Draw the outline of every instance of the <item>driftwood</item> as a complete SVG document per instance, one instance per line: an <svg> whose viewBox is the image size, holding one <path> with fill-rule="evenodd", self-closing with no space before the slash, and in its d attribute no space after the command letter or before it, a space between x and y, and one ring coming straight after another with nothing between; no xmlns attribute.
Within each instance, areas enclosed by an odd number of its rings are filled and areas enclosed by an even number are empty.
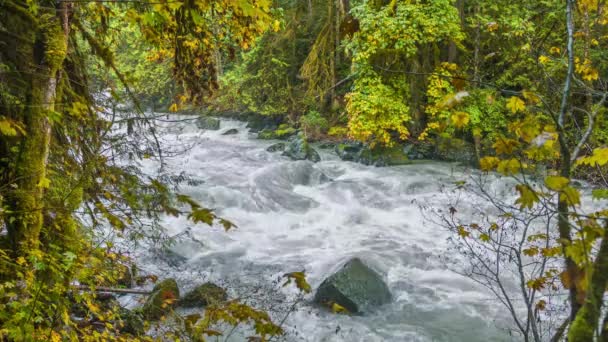
<svg viewBox="0 0 608 342"><path fill-rule="evenodd" d="M141 290L131 289L116 288L108 287L97 287L93 289L93 291L97 292L118 293L129 294L133 294L148 295L152 293L152 291ZM83 285L75 285L74 288L78 290L85 291L90 291L92 290L89 286Z"/></svg>

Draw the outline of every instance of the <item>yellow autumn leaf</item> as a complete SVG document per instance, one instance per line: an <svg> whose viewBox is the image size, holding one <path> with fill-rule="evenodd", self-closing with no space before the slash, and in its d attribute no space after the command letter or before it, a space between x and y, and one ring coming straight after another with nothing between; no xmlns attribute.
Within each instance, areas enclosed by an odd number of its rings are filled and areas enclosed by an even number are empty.
<svg viewBox="0 0 608 342"><path fill-rule="evenodd" d="M564 177L556 176L549 176L545 178L545 186L549 189L555 191L560 191L564 189L570 182L570 180Z"/></svg>
<svg viewBox="0 0 608 342"><path fill-rule="evenodd" d="M274 32L278 32L280 30L281 26L281 24L279 20L275 20L272 25L273 29Z"/></svg>
<svg viewBox="0 0 608 342"><path fill-rule="evenodd" d="M486 171L490 171L495 169L500 161L497 157L489 156L487 156L480 159L480 166L481 170Z"/></svg>
<svg viewBox="0 0 608 342"><path fill-rule="evenodd" d="M578 159L575 164L577 165L602 166L608 163L608 148L597 148L593 150L593 155L584 157Z"/></svg>
<svg viewBox="0 0 608 342"><path fill-rule="evenodd" d="M581 203L580 198L580 191L570 186L566 186L561 192L560 197L561 200L566 202L568 205L573 206L579 205Z"/></svg>
<svg viewBox="0 0 608 342"><path fill-rule="evenodd" d="M540 100L539 96L535 93L531 91L527 90L524 90L522 93L523 97L531 104L536 104L540 102Z"/></svg>
<svg viewBox="0 0 608 342"><path fill-rule="evenodd" d="M340 314L349 314L350 312L346 308L339 304L334 302L332 302L331 305L331 310L333 313Z"/></svg>
<svg viewBox="0 0 608 342"><path fill-rule="evenodd" d="M512 96L507 102L506 107L514 114L525 110L525 102L518 97L516 96Z"/></svg>
<svg viewBox="0 0 608 342"><path fill-rule="evenodd" d="M526 208L531 209L538 200L539 202L539 198L535 191L529 186L524 184L520 184L516 186L516 190L519 192L520 196L515 202L516 204L520 204L520 209Z"/></svg>
<svg viewBox="0 0 608 342"><path fill-rule="evenodd" d="M550 60L550 58L544 55L541 55L538 59L539 63L543 64L543 65L547 64Z"/></svg>
<svg viewBox="0 0 608 342"><path fill-rule="evenodd" d="M177 112L178 110L178 105L175 103L174 103L169 107L169 111L172 112Z"/></svg>
<svg viewBox="0 0 608 342"><path fill-rule="evenodd" d="M462 128L466 126L470 121L470 117L468 113L464 112L454 112L456 113L452 114L451 119L452 123L458 128Z"/></svg>
<svg viewBox="0 0 608 342"><path fill-rule="evenodd" d="M465 229L464 226L459 226L458 229L458 235L464 238L466 238L470 236L470 232Z"/></svg>
<svg viewBox="0 0 608 342"><path fill-rule="evenodd" d="M561 52L561 48L557 47L551 47L549 51L551 54L555 55L559 55Z"/></svg>

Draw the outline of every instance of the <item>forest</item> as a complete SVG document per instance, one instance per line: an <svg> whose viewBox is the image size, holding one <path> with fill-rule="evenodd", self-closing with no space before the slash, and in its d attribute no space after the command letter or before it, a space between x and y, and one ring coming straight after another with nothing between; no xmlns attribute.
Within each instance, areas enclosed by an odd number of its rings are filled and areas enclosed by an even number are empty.
<svg viewBox="0 0 608 342"><path fill-rule="evenodd" d="M608 341L608 5L604 0L0 0L0 341Z"/></svg>

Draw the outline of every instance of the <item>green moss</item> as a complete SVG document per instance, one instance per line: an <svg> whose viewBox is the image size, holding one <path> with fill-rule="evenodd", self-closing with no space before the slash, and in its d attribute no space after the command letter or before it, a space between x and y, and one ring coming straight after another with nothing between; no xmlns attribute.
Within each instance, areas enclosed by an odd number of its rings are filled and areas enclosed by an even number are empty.
<svg viewBox="0 0 608 342"><path fill-rule="evenodd" d="M158 283L154 288L150 296L142 308L142 313L146 319L158 319L167 313L175 304L179 298L179 290L176 281L170 278L171 279L166 279Z"/></svg>
<svg viewBox="0 0 608 342"><path fill-rule="evenodd" d="M270 140L277 139L279 140L286 139L292 136L297 132L296 129L285 124L281 124L276 130L263 130L258 133L258 139Z"/></svg>
<svg viewBox="0 0 608 342"><path fill-rule="evenodd" d="M402 146L395 146L393 147L377 147L373 149L369 149L367 148L361 151L360 158L362 162L369 165L384 166L394 166L410 164L411 162L403 150Z"/></svg>
<svg viewBox="0 0 608 342"><path fill-rule="evenodd" d="M42 28L44 36L45 52L45 60L48 65L52 75L61 68L66 57L67 53L67 43L64 30L63 29L61 23L54 15L49 18L43 18L42 22L46 22Z"/></svg>
<svg viewBox="0 0 608 342"><path fill-rule="evenodd" d="M593 341L594 332L594 328L588 324L588 320L587 317L589 313L586 307L583 307L578 313L568 333L568 341L573 342L582 342Z"/></svg>
<svg viewBox="0 0 608 342"><path fill-rule="evenodd" d="M197 287L188 293L180 300L179 305L185 307L203 307L209 305L224 302L227 298L227 294L225 290L215 284L211 283L206 283Z"/></svg>

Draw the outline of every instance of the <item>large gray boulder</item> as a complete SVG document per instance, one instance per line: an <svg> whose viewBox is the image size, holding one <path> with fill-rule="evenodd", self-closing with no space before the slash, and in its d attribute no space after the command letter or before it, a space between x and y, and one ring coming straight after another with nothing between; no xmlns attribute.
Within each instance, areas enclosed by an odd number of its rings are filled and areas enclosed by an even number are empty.
<svg viewBox="0 0 608 342"><path fill-rule="evenodd" d="M298 134L297 136L293 137L285 147L283 155L287 156L293 160L309 160L315 163L320 161L321 159L317 151L312 148L308 143L306 139L302 134Z"/></svg>
<svg viewBox="0 0 608 342"><path fill-rule="evenodd" d="M219 130L220 128L220 120L216 118L204 116L200 116L196 122L197 126L199 129L208 130Z"/></svg>
<svg viewBox="0 0 608 342"><path fill-rule="evenodd" d="M340 270L324 280L317 290L314 299L316 303L323 305L339 304L351 313L363 313L376 307L390 302L392 297L387 285L383 281L381 276L362 262L359 258L353 258L346 263Z"/></svg>

